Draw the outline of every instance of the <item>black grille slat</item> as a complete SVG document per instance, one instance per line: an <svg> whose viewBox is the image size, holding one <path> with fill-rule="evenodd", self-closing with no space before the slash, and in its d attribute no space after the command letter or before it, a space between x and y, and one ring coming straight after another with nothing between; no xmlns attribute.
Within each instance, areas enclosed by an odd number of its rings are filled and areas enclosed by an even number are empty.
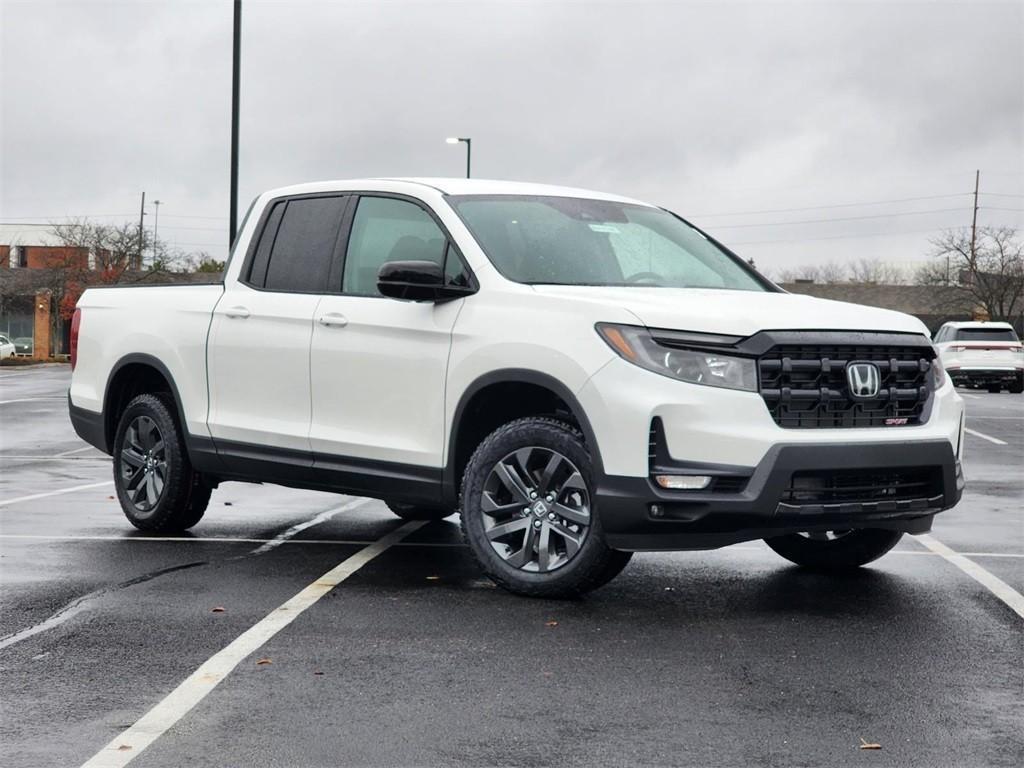
<svg viewBox="0 0 1024 768"><path fill-rule="evenodd" d="M777 344L758 358L760 392L775 422L784 428L845 428L913 425L922 423L926 404L931 394L930 351L918 346L905 346ZM855 361L872 362L878 367L882 385L877 396L869 400L859 400L850 396L845 367Z"/></svg>
<svg viewBox="0 0 1024 768"><path fill-rule="evenodd" d="M793 505L854 503L864 502L906 501L930 498L942 493L941 467L921 467L908 469L880 469L821 471L795 473L783 495L782 502Z"/></svg>

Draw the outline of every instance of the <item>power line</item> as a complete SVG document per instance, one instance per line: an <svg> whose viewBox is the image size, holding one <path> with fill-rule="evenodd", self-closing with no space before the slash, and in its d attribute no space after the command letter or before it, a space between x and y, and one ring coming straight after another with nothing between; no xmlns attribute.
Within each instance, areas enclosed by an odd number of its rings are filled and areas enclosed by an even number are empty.
<svg viewBox="0 0 1024 768"><path fill-rule="evenodd" d="M785 243L795 243L828 240L852 239L896 236L940 232L947 228L932 228L927 229L891 232L883 232L859 234L825 236L791 239L779 239L755 241L730 241L726 243L730 247L734 246L768 244Z"/></svg>
<svg viewBox="0 0 1024 768"><path fill-rule="evenodd" d="M986 195L1000 197L1005 197L1024 198L1024 194L1004 193L980 192L979 195Z"/></svg>
<svg viewBox="0 0 1024 768"><path fill-rule="evenodd" d="M844 203L781 209L767 209L761 210L720 213L692 214L691 217L719 217L745 215L754 215L770 213L796 212L808 210L819 210L835 208L866 206L952 198L970 195L972 193L955 193L943 195L916 197L855 203Z"/></svg>
<svg viewBox="0 0 1024 768"><path fill-rule="evenodd" d="M930 210L868 215L861 216L808 220L800 220L776 222L769 222L733 225L723 224L714 226L719 229L740 228L746 228L811 224L866 220L882 218L890 218L902 216L925 215L954 212L962 212L963 208L932 209Z"/></svg>

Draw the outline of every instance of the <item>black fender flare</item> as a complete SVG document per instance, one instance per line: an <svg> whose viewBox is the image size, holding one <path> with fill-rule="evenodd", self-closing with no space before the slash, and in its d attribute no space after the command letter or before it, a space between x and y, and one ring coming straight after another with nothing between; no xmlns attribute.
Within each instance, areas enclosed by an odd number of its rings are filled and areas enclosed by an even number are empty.
<svg viewBox="0 0 1024 768"><path fill-rule="evenodd" d="M456 439L467 405L479 391L492 384L515 383L531 384L543 387L551 391L566 403L583 433L594 464L593 471L595 482L604 477L603 464L596 436L583 408L574 394L563 382L548 374L531 369L508 368L491 371L478 377L464 390L455 409L448 433L448 441L443 479L443 493L446 504L457 505L460 478L456 478Z"/></svg>

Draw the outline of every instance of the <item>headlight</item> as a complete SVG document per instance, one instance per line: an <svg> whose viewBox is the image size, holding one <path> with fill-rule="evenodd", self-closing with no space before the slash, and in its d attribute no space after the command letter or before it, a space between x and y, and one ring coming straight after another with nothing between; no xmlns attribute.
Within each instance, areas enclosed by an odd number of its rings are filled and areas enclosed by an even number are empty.
<svg viewBox="0 0 1024 768"><path fill-rule="evenodd" d="M757 372L755 360L728 355L713 351L668 347L657 343L646 328L635 326L598 323L596 329L601 336L618 355L629 362L657 373L689 383L748 391L757 391Z"/></svg>

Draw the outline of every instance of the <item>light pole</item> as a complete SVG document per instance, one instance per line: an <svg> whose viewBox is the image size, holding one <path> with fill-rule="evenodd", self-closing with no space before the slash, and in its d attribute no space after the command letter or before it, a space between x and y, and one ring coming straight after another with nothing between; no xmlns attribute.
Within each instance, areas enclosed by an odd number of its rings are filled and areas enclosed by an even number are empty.
<svg viewBox="0 0 1024 768"><path fill-rule="evenodd" d="M240 71L241 8L241 0L234 0L233 5L232 83L231 100L231 133L230 168L229 238L228 243L229 250L233 245L237 230L238 167L239 155L239 117Z"/></svg>
<svg viewBox="0 0 1024 768"><path fill-rule="evenodd" d="M449 144L466 143L466 178L470 178L471 174L471 138L459 137L450 137L445 140Z"/></svg>
<svg viewBox="0 0 1024 768"><path fill-rule="evenodd" d="M153 250L154 256L154 262L156 259L158 254L157 250L158 246L158 225L159 207L162 201L154 199L153 204L155 207L154 232Z"/></svg>

